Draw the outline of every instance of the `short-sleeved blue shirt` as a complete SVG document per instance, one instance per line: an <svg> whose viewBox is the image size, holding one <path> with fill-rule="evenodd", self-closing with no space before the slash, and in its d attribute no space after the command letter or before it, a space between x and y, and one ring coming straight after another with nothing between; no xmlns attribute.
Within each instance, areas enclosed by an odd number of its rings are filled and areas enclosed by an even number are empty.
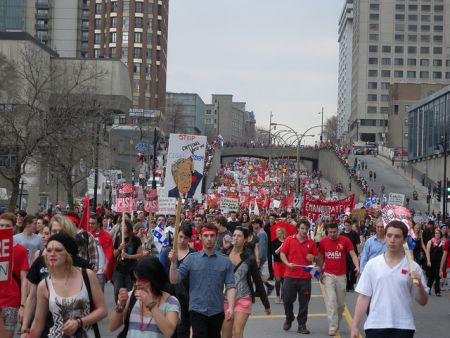
<svg viewBox="0 0 450 338"><path fill-rule="evenodd" d="M224 298L223 294L224 286L228 289L235 288L235 284L232 264L227 256L217 252L209 256L203 250L198 252L188 255L178 269L179 277L181 279L189 278L189 311L194 311L207 316L212 316L220 313L224 311Z"/></svg>

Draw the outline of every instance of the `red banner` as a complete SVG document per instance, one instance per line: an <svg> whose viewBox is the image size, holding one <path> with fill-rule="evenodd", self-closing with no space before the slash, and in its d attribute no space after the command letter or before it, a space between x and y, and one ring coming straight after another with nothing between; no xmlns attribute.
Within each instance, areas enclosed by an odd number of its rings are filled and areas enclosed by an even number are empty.
<svg viewBox="0 0 450 338"><path fill-rule="evenodd" d="M354 206L354 194L350 195L343 199L339 200L332 201L328 200L321 200L314 197L305 193L303 194L302 211L302 215L314 220L321 216L331 216L335 220L337 220L339 215L346 213L346 209L352 210Z"/></svg>
<svg viewBox="0 0 450 338"><path fill-rule="evenodd" d="M7 283L11 281L12 275L13 249L13 229L12 228L8 229L0 229L0 284Z"/></svg>

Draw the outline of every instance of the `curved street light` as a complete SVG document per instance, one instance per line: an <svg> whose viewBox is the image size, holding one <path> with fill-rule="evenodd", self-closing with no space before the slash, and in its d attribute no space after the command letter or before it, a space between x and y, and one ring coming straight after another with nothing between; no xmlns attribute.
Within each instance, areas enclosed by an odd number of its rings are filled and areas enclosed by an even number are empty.
<svg viewBox="0 0 450 338"><path fill-rule="evenodd" d="M296 136L297 140L297 144L296 165L296 194L298 195L300 191L299 181L300 173L299 175L300 157L300 147L302 139L306 136L307 132L308 132L314 128L318 128L323 126L319 125L313 126L309 128L299 136L299 134L292 128L290 126L279 123L271 123L270 128L272 125L276 126L278 125L287 128Z"/></svg>

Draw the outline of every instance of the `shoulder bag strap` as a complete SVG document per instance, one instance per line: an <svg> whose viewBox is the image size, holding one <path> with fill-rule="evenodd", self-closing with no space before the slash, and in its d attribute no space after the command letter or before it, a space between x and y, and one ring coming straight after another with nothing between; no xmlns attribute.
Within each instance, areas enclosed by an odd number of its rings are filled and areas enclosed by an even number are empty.
<svg viewBox="0 0 450 338"><path fill-rule="evenodd" d="M89 278L87 274L87 272L85 268L82 268L81 270L85 286L86 285L87 290L90 303L91 311L93 310L94 306ZM95 323L92 325L95 335L96 338L100 338L101 337L97 323Z"/></svg>

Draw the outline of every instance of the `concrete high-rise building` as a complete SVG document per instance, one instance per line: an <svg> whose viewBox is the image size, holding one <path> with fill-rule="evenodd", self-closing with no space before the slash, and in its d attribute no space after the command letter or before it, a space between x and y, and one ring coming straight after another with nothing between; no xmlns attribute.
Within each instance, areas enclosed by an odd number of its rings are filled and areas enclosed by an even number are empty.
<svg viewBox="0 0 450 338"><path fill-rule="evenodd" d="M89 33L88 56L95 58L105 58L120 59L128 65L129 73L132 84L133 107L145 110L159 110L164 114L166 107L167 42L168 36L168 20L169 0L91 0L89 6Z"/></svg>
<svg viewBox="0 0 450 338"><path fill-rule="evenodd" d="M205 133L210 139L221 135L225 142L246 142L252 140L255 136L255 130L256 120L253 112L246 112L246 102L233 102L233 95L212 95L212 104L205 104Z"/></svg>
<svg viewBox="0 0 450 338"><path fill-rule="evenodd" d="M448 83L450 79L450 32L450 0L395 0L391 1L371 0L354 0L352 71L351 113L348 141L354 142L358 141L375 142L379 144L386 144L388 128L388 116L391 112L389 107L390 103L389 88L393 83L427 83L431 84Z"/></svg>
<svg viewBox="0 0 450 338"><path fill-rule="evenodd" d="M352 50L353 28L353 0L346 0L339 21L339 26L338 31L339 35L338 39L339 47L339 63L338 86L338 111L337 109L338 120L337 139L342 143L343 143L348 132L351 109L352 68Z"/></svg>
<svg viewBox="0 0 450 338"><path fill-rule="evenodd" d="M89 0L5 0L0 5L0 31L23 31L29 33L41 42L55 51L62 57L87 57L88 36L89 28Z"/></svg>

